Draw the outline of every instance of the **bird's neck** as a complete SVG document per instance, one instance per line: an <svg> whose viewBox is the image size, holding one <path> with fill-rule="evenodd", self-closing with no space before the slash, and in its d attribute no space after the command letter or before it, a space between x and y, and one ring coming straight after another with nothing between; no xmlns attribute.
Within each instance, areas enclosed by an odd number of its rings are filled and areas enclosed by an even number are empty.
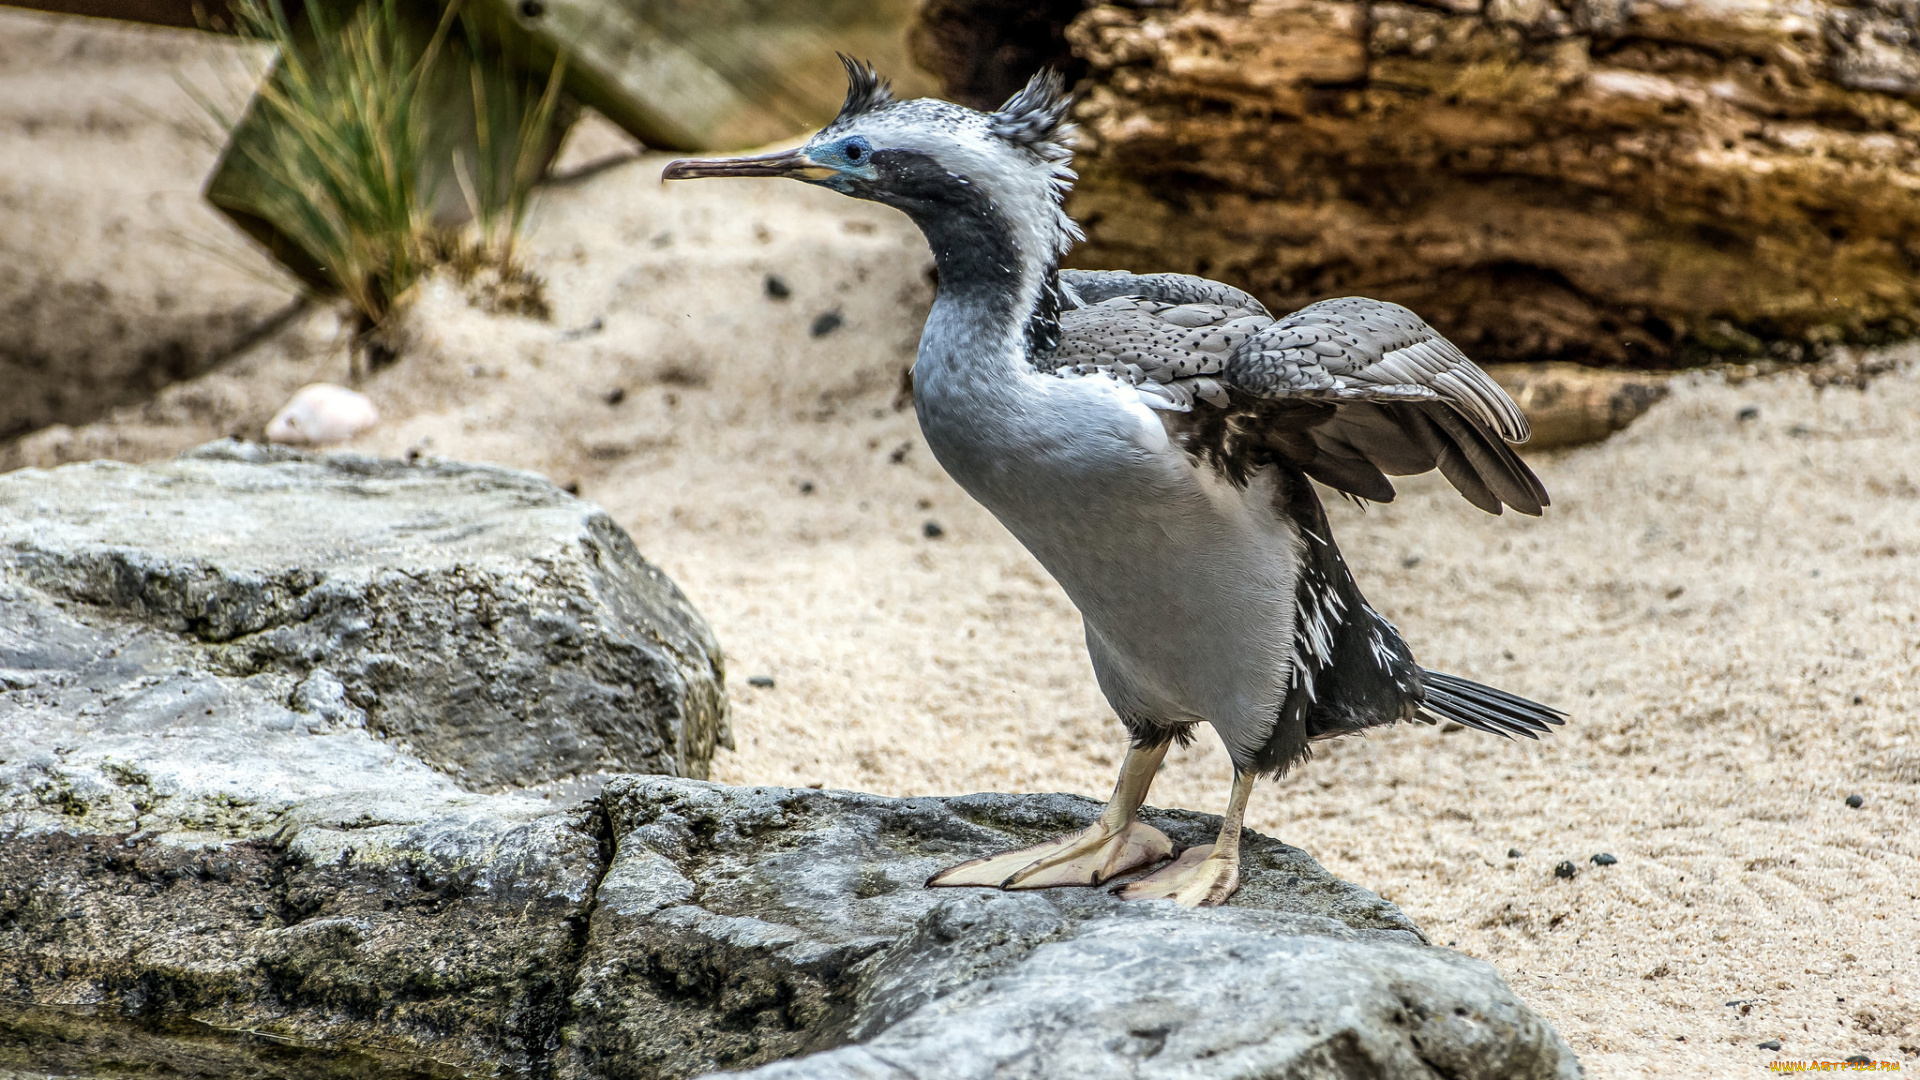
<svg viewBox="0 0 1920 1080"><path fill-rule="evenodd" d="M1039 215L1012 214L986 198L964 198L937 208L903 207L924 232L938 267L938 292L928 325L929 339L946 344L944 356L922 358L973 365L1012 357L1028 364L1051 353L1058 344L1058 240L1038 225Z"/></svg>

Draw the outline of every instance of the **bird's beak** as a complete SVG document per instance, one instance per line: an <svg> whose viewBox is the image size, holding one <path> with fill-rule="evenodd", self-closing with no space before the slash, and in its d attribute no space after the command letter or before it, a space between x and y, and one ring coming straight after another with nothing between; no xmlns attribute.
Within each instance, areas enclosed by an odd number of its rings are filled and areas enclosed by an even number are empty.
<svg viewBox="0 0 1920 1080"><path fill-rule="evenodd" d="M839 170L813 161L801 148L748 157L720 159L681 159L669 163L663 172L662 180L673 180L709 177L785 177L804 180L824 180L837 174Z"/></svg>

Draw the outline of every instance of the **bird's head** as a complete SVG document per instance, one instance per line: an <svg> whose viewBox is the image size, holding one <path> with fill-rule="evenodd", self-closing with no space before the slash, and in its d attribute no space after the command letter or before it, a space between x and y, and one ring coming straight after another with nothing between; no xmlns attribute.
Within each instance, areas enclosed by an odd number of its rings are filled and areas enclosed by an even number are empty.
<svg viewBox="0 0 1920 1080"><path fill-rule="evenodd" d="M958 219L988 219L1022 251L1053 261L1082 235L1060 205L1075 175L1069 166L1071 126L1065 120L1070 101L1058 72L1043 70L995 112L982 112L937 99L896 100L871 67L843 56L850 83L846 101L836 119L798 148L745 158L674 161L666 167L663 180L724 176L785 176L902 209L932 236Z"/></svg>

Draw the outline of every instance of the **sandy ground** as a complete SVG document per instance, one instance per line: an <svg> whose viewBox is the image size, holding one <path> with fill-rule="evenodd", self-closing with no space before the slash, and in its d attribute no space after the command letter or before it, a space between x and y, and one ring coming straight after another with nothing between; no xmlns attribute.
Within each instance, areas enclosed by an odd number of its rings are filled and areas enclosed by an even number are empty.
<svg viewBox="0 0 1920 1080"><path fill-rule="evenodd" d="M197 192L219 154L209 117L193 95L230 109L239 104L266 54L206 35L61 18L0 7L0 388L0 437L57 421L89 421L116 404L143 399L167 381L203 371L293 298L292 290Z"/></svg>
<svg viewBox="0 0 1920 1080"><path fill-rule="evenodd" d="M1920 370L1911 365L1865 389L1814 389L1799 375L1743 382L1694 376L1630 430L1599 446L1532 457L1556 501L1544 520L1486 517L1431 478L1404 482L1399 502L1365 511L1332 505L1335 531L1373 604L1397 622L1424 662L1566 707L1574 716L1565 732L1536 745L1412 726L1328 745L1292 778L1257 789L1248 820L1401 905L1437 941L1489 960L1564 1033L1594 1077L1762 1075L1773 1061L1865 1055L1920 1069L1920 838ZM544 193L524 252L548 283L552 323L480 316L450 282L427 287L408 317L406 358L364 384L386 418L351 448L497 461L542 472L606 506L704 611L727 649L739 749L716 761L716 779L921 795L992 789L1108 793L1122 734L1092 682L1074 609L1028 555L939 471L897 395L930 294L921 239L893 213L797 185L758 181L660 187L658 158L638 158ZM297 385L347 374L336 315L319 310L218 369L84 427L52 427L0 448L0 468L101 456L148 460L233 431L255 431ZM1214 740L1172 755L1151 801L1218 812L1229 772ZM576 166L623 148L605 128L586 129L568 155Z"/></svg>

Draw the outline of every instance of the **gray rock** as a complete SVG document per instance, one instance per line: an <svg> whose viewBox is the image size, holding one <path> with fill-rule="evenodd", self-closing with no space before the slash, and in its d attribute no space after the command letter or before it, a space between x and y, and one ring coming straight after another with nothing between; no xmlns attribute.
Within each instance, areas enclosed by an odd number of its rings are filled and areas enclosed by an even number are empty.
<svg viewBox="0 0 1920 1080"><path fill-rule="evenodd" d="M45 645L16 612L0 631L0 664L13 686L49 665L92 664L94 686L68 688L71 694L146 695L118 725L159 722L140 710L180 705L140 682L177 663L185 697L205 703L246 683L283 704L281 722L333 729L363 726L476 791L531 784L593 771L633 771L704 777L715 745L729 745L721 654L702 618L604 513L531 474L463 464L327 457L231 442L211 444L172 463L150 466L93 463L0 477L0 582L66 603L72 623ZM130 646L132 658L105 655Z"/></svg>
<svg viewBox="0 0 1920 1080"><path fill-rule="evenodd" d="M0 1069L119 1074L131 1063L188 1076L423 1075L435 1061L463 1072L539 1075L556 1043L602 858L601 818L590 810L559 812L506 796L466 796L484 805L422 807L396 820L312 809L280 836L215 844L177 844L168 837L47 831L0 838ZM353 1061L362 1054L405 1068L389 1072Z"/></svg>
<svg viewBox="0 0 1920 1080"><path fill-rule="evenodd" d="M369 732L324 676L222 675L192 639L0 579L0 660L12 674L0 699L0 1039L0 1074L9 1066L76 1073L132 1060L185 1075L257 1075L308 1044L314 1073L342 1047L387 1047L346 1057L352 1073L372 1076L396 1062L446 1061L528 1074L560 1026L586 915L604 863L604 817L527 795L478 795Z"/></svg>
<svg viewBox="0 0 1920 1080"><path fill-rule="evenodd" d="M475 793L613 767L703 774L715 743L727 739L719 653L700 617L601 512L524 473L442 463L415 465L217 445L164 466L89 465L0 476L0 987L0 1067L82 1070L129 1059L188 1075L414 1074L435 1062L506 1075L538 1075L556 1047L593 897L610 851L604 815L526 793Z"/></svg>
<svg viewBox="0 0 1920 1080"><path fill-rule="evenodd" d="M617 846L592 921L559 1070L562 1077L677 1076L760 1065L748 1075L787 1078L1108 1077L1578 1077L1579 1065L1551 1028L1513 995L1489 965L1431 946L1392 904L1332 877L1304 852L1249 833L1242 889L1227 908L1200 912L1118 900L1103 890L1067 889L1030 893L924 889L924 878L948 863L1084 827L1100 809L1094 801L1058 795L891 799L853 793L763 788L737 789L681 780L635 777L612 781L602 795ZM1149 811L1146 817L1182 846L1210 841L1218 819L1182 812Z"/></svg>
<svg viewBox="0 0 1920 1080"><path fill-rule="evenodd" d="M601 793L604 812L532 813L519 796L468 796L430 820L402 822L296 814L291 836L195 847L150 838L49 833L0 841L0 1064L85 1070L109 1062L165 1063L188 1075L371 1075L437 1068L570 1078L687 1077L743 1066L764 1077L1346 1077L1573 1078L1580 1072L1568 1048L1481 963L1429 945L1390 903L1331 877L1301 851L1249 833L1246 887L1228 908L1194 913L1076 888L1033 893L924 889L923 876L946 862L1084 825L1098 809L1091 800L1056 795L899 799L818 790L736 789L684 779L617 777ZM1148 812L1181 845L1208 839L1218 821L1191 813ZM312 1061L296 1069L286 1059L302 1047Z"/></svg>

